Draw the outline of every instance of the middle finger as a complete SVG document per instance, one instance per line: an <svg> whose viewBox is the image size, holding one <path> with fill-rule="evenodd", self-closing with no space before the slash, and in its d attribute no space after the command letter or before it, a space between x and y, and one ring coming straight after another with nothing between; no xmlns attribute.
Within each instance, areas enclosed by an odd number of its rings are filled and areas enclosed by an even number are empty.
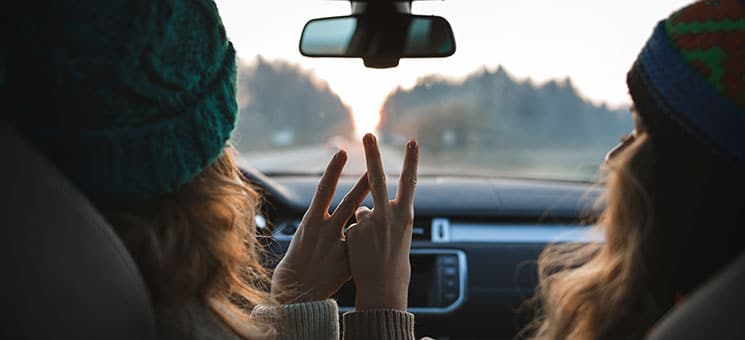
<svg viewBox="0 0 745 340"><path fill-rule="evenodd" d="M366 134L363 139L366 158L366 163L368 171L368 179L374 202L374 208L378 208L382 209L389 204L389 200L387 190L386 177L382 162L379 148L375 137L371 134Z"/></svg>

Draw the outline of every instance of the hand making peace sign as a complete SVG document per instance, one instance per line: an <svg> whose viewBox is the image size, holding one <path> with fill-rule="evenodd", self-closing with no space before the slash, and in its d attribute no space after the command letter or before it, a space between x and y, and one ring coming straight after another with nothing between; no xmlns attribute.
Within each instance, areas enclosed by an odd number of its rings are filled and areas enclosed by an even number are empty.
<svg viewBox="0 0 745 340"><path fill-rule="evenodd" d="M412 140L407 144L402 173L396 198L389 201L386 185L386 178L377 142L374 136L368 134L363 139L368 172L361 177L331 215L328 211L347 156L342 150L333 157L320 181L310 207L303 218L287 253L278 266L273 277L272 292L280 303L304 302L329 298L352 276L357 290L356 309L387 308L405 310L410 276L409 253L413 220L413 206L418 158L418 144ZM360 206L369 191L373 194L374 206L372 210ZM344 227L354 214L357 221L343 234Z"/></svg>

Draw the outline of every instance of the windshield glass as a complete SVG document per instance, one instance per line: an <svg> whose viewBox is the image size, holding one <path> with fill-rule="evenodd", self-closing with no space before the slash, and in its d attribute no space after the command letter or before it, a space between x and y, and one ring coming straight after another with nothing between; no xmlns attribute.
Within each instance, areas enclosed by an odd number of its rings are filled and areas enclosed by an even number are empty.
<svg viewBox="0 0 745 340"><path fill-rule="evenodd" d="M232 141L240 151L243 165L253 167L271 175L296 174L319 174L339 147L350 153L346 174L362 174L365 170L360 140L363 133L374 132L380 139L385 165L391 176L399 172L405 142L416 137L421 146L420 174L532 178L585 181L594 179L604 156L632 126L625 75L658 20L688 2L680 0L633 0L618 2L583 0L556 1L552 0L511 1L476 0L414 1L412 14L443 16L452 24L458 50L452 57L439 59L402 59L398 67L389 69L367 69L360 59L322 59L301 57L297 47L304 24L312 18L351 14L349 1L288 0L274 1L217 0L226 29L238 52L240 120Z"/></svg>

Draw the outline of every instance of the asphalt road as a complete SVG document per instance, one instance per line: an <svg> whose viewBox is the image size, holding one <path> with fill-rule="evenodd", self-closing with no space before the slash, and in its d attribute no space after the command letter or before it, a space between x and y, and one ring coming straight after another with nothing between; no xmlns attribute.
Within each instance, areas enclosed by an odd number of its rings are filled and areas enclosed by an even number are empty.
<svg viewBox="0 0 745 340"><path fill-rule="evenodd" d="M461 175L557 179L582 180L593 180L603 153L592 148L562 149L547 149L519 150L512 153L499 153L489 150L470 150L457 153L440 155L424 154L420 155L419 175ZM344 171L344 175L359 175L365 172L366 168L361 141L338 138L324 145L312 145L245 153L241 154L240 164L258 169L267 174L311 174L320 175L338 149L347 150L348 161ZM402 164L405 146L381 145L381 151L385 170L388 175L399 175Z"/></svg>
<svg viewBox="0 0 745 340"><path fill-rule="evenodd" d="M366 170L362 141L339 139L327 145L310 145L287 149L281 149L247 153L242 153L240 163L259 169L265 173L322 173L326 167L328 162L339 149L344 149L348 155L348 160L343 174L350 175L363 174ZM384 167L387 174L399 174L403 162L404 146L400 146L400 150L383 144L381 151Z"/></svg>

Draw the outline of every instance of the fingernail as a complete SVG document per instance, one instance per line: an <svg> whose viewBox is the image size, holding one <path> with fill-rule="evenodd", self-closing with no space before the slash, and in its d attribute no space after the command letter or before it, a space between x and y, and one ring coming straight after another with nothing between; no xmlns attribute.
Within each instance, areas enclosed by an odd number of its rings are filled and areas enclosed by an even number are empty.
<svg viewBox="0 0 745 340"><path fill-rule="evenodd" d="M341 149L334 155L334 159L337 160L344 159L342 158L346 157L346 151L342 149Z"/></svg>
<svg viewBox="0 0 745 340"><path fill-rule="evenodd" d="M365 135L363 139L364 144L368 146L372 146L375 142L375 136L369 133Z"/></svg>
<svg viewBox="0 0 745 340"><path fill-rule="evenodd" d="M416 140L417 139L411 139L408 143L407 145L408 149L412 150L414 151L418 149L418 144Z"/></svg>

